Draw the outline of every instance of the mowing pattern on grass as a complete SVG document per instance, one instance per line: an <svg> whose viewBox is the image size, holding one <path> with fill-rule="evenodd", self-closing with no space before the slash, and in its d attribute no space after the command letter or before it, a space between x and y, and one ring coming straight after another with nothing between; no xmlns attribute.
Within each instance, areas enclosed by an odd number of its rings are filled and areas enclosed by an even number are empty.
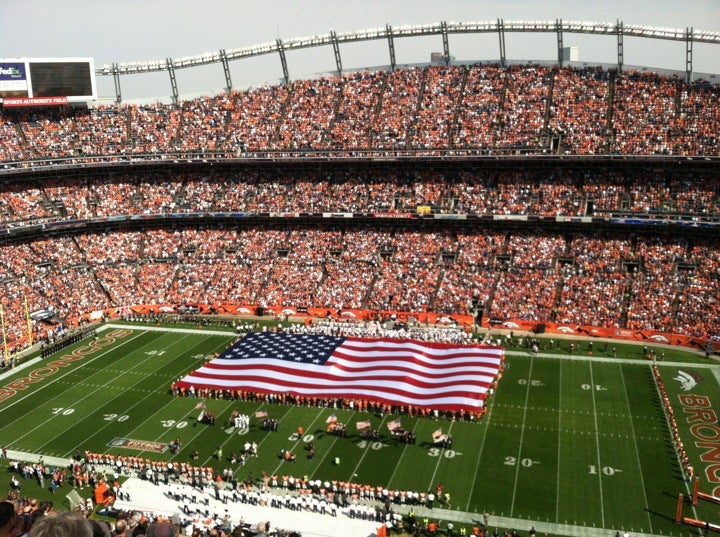
<svg viewBox="0 0 720 537"><path fill-rule="evenodd" d="M215 426L198 423L197 399L170 396L169 385L227 347L237 334L138 327L123 330L107 325L100 339L114 333L114 343L103 346L82 342L78 359L53 369L50 365L65 356L61 353L18 373L18 377L38 379L6 399L0 409L0 438L12 450L64 457L87 450L212 466L219 471L230 468L239 480L265 473L384 486L391 490L430 491L442 482L450 497L450 509L527 520L664 535L689 535L688 529L672 525L678 492L687 493L649 362L630 360L569 359L559 354L533 357L523 352L508 352L504 376L497 392L488 399L488 412L481 423L441 421L403 416L401 425L417 435L417 444L406 444L391 437L385 425L396 417L329 408L269 405L262 401L205 400L206 408L218 416ZM279 432L262 431L259 419L251 418L249 427L235 428L228 421L233 410L252 416L261 409L280 422ZM111 445L117 438L166 445L178 438L182 445L178 454ZM228 462L231 453L242 453L245 442L258 444L258 457L250 457L244 467ZM332 414L348 426L347 438L327 433L326 420ZM362 437L354 423L368 420L383 436L375 440ZM434 444L432 434L439 428L454 438L452 449ZM715 375L705 374L703 389L709 398L719 392ZM713 516L712 507L701 504L687 515ZM663 364L662 372L669 379L677 373L678 364ZM288 449L297 456L295 463L284 462L278 455ZM309 458L308 443L314 444L315 458ZM218 447L223 448L223 459L214 457ZM189 458L194 449L200 453L196 461ZM666 381L680 397L682 391Z"/></svg>

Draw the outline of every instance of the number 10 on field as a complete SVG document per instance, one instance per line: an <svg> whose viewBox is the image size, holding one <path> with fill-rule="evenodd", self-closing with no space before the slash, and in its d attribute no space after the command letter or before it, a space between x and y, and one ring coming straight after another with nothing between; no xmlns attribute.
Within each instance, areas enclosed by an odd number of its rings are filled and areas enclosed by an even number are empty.
<svg viewBox="0 0 720 537"><path fill-rule="evenodd" d="M607 476L611 476L622 471L621 469L614 468L609 466L605 466L600 468L594 465L588 465L590 475L597 475L600 473Z"/></svg>

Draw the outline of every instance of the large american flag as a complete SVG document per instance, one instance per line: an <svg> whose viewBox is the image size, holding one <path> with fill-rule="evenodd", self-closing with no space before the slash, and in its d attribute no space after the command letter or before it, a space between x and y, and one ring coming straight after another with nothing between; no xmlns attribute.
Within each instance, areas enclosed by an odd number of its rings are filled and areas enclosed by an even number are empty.
<svg viewBox="0 0 720 537"><path fill-rule="evenodd" d="M443 410L476 410L482 406L486 393L497 376L504 358L503 348L492 346L437 343L412 340L348 338L320 335L257 332L249 334L212 360L180 380L177 385L181 388L236 390L264 393L282 393L307 397L362 399L393 405L406 405Z"/></svg>

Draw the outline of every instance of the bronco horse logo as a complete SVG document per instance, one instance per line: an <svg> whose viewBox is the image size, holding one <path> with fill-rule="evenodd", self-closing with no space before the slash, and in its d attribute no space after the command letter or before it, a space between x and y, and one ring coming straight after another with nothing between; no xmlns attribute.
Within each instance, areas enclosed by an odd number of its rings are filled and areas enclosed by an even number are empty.
<svg viewBox="0 0 720 537"><path fill-rule="evenodd" d="M689 391L693 389L702 379L702 377L696 373L683 371L684 370L678 370L677 376L673 378L680 382L681 387L683 391Z"/></svg>

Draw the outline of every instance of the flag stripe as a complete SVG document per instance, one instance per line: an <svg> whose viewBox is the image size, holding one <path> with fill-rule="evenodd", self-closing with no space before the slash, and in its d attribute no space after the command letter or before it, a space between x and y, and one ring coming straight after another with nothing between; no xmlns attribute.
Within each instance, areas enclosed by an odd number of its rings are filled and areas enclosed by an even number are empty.
<svg viewBox="0 0 720 537"><path fill-rule="evenodd" d="M179 381L178 387L187 387L283 393L307 397L362 398L392 405L409 405L447 410L474 410L481 407L486 393L497 377L504 358L502 348L489 346L431 343L409 340L342 338L325 336L280 334L266 332L250 334L232 346L221 355Z"/></svg>
<svg viewBox="0 0 720 537"><path fill-rule="evenodd" d="M322 366L307 365L303 368L282 366L282 363L263 366L263 361L243 360L240 365L210 363L197 370L195 374L221 378L228 380L239 380L243 376L266 376L270 374L279 378L300 379L305 378L314 381L321 377L328 382L344 383L359 379L386 380L442 386L460 383L464 382L486 384L492 381L495 375L479 372L475 374L471 371L464 374L450 374L444 375L437 373L430 375L422 375L411 371L407 368L400 370L367 368L355 371L348 371ZM451 369L450 373L455 373L455 369Z"/></svg>
<svg viewBox="0 0 720 537"><path fill-rule="evenodd" d="M498 357L502 357L502 350L493 349L488 351L475 347L468 347L457 349L435 349L434 352L428 352L416 350L415 346L399 347L395 345L385 349L376 345L359 345L355 342L349 344L345 344L340 347L335 355L344 355L350 358L355 358L359 357L365 360L377 357L386 357L391 356L398 359L407 358L420 362L435 363L443 363L449 359L456 359L471 358L481 356L486 358L494 355Z"/></svg>
<svg viewBox="0 0 720 537"><path fill-rule="evenodd" d="M238 366L237 360L228 360L218 359L207 364L201 370L213 370L214 374L221 375L247 369L251 370L251 366L255 366L260 370L311 376L315 376L319 373L336 377L365 377L371 374L376 374L400 377L410 376L427 380L455 378L460 379L475 378L480 379L495 378L499 364L494 367L473 366L438 368L434 370L428 369L421 366L412 367L408 364L394 364L389 361L381 365L377 364L373 366L356 365L352 363L335 364L330 367L326 366L314 367L308 364L300 368L296 366L290 366L282 361L270 362L266 359L244 360L242 367Z"/></svg>
<svg viewBox="0 0 720 537"><path fill-rule="evenodd" d="M383 385L374 384L366 385L359 384L344 386L334 386L330 388L320 388L313 384L287 383L283 384L272 379L261 379L247 378L242 381L243 389L264 392L276 392L281 391L306 396L354 398L361 398L381 401L390 404L406 404L444 408L436 405L449 404L466 404L474 409L481 406L478 396L477 387L473 386L471 390L449 389L445 391L412 389L408 390L401 390L391 384ZM219 383L217 379L197 377L193 381L193 386L214 389L230 389L235 383Z"/></svg>
<svg viewBox="0 0 720 537"><path fill-rule="evenodd" d="M449 382L436 382L430 383L417 380L400 380L392 376L370 375L360 378L336 378L329 376L323 379L324 383L338 389L349 389L367 386L371 388L381 387L395 391L408 390L429 393L454 392L460 390L472 391L479 388L486 388L490 386L491 381ZM304 386L321 389L323 387L318 385L317 378L306 374L295 374L274 372L272 378L268 378L268 373L259 370L228 373L219 375L201 369L194 373L194 378L215 381L227 388L237 383L270 382L288 387L299 386Z"/></svg>
<svg viewBox="0 0 720 537"><path fill-rule="evenodd" d="M446 367L441 366L430 368L418 364L414 365L386 360L381 362L374 362L370 361L373 365L369 366L364 362L356 366L357 362L343 361L339 360L333 362L332 366L337 369L359 373L366 371L376 371L382 368L386 368L392 371L402 371L422 373L425 377L441 376L445 376L450 373L459 373L468 372L478 374L485 374L494 377L497 373L500 361L493 367L478 365L476 360L474 363L468 361L465 365L458 367L453 367L454 363L450 360Z"/></svg>

